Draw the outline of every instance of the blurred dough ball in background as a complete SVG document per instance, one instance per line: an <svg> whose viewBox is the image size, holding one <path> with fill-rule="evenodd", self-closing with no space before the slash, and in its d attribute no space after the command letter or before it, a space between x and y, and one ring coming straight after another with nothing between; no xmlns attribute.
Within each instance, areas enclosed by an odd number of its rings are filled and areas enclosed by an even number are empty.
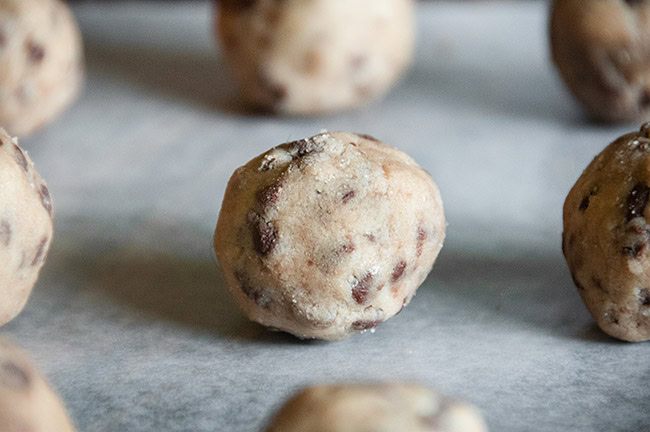
<svg viewBox="0 0 650 432"><path fill-rule="evenodd" d="M71 423L61 402L24 353L6 340L0 338L0 431L5 432L74 432L74 428Z"/></svg>
<svg viewBox="0 0 650 432"><path fill-rule="evenodd" d="M412 384L391 383L313 386L301 392L287 402L273 420L266 432L363 432L367 431L382 432L483 432L488 431L481 416L472 406L439 395L424 387Z"/></svg>
<svg viewBox="0 0 650 432"><path fill-rule="evenodd" d="M83 80L83 59L81 37L77 24L67 5L59 0L0 0L0 125L8 130L11 134L24 136L45 125L71 103L78 93Z"/></svg>
<svg viewBox="0 0 650 432"><path fill-rule="evenodd" d="M644 0L629 1L617 0L554 0L551 16L551 45L553 59L568 88L592 116L603 121L642 121L650 119L650 33L650 1Z"/></svg>
<svg viewBox="0 0 650 432"><path fill-rule="evenodd" d="M384 94L395 82L410 63L413 55L415 29L413 0L218 0L217 25L226 61L245 98L256 107L286 114L316 114L358 107Z"/></svg>
<svg viewBox="0 0 650 432"><path fill-rule="evenodd" d="M15 318L24 307L45 261L53 235L52 205L48 188L34 168L29 156L18 147L17 142L8 135L0 127L0 326Z"/></svg>

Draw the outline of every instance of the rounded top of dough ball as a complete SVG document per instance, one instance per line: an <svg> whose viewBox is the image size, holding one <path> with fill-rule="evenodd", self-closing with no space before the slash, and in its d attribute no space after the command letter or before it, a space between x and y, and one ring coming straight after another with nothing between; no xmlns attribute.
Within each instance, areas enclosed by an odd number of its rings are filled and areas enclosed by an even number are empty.
<svg viewBox="0 0 650 432"><path fill-rule="evenodd" d="M12 139L4 130L0 128L0 264L0 326L17 316L23 308L38 277L41 268L45 261L53 235L52 202L48 188L36 170L28 154L19 147L16 139Z"/></svg>
<svg viewBox="0 0 650 432"><path fill-rule="evenodd" d="M73 427L60 400L29 360L25 354L6 340L0 338L0 431L7 432L29 431L34 432L75 432Z"/></svg>
<svg viewBox="0 0 650 432"><path fill-rule="evenodd" d="M413 384L391 383L379 383L375 384L355 384L315 386L302 391L289 400L277 414L266 432L369 432L485 432L487 429L482 418L473 407L441 396L424 387Z"/></svg>
<svg viewBox="0 0 650 432"><path fill-rule="evenodd" d="M250 318L268 327L280 329L305 338L338 339L375 327L402 310L431 270L445 237L445 222L440 194L430 175L416 164L408 155L369 136L338 132L323 134L278 146L259 156L235 171L228 184L215 234L215 250L223 275L238 303Z"/></svg>
<svg viewBox="0 0 650 432"><path fill-rule="evenodd" d="M0 125L13 134L23 136L32 132L49 122L66 107L76 97L83 80L83 58L80 33L75 20L67 5L59 0L0 0Z"/></svg>
<svg viewBox="0 0 650 432"><path fill-rule="evenodd" d="M399 77L411 61L414 44L414 0L296 0L292 1L254 0L249 1L221 0L218 18L218 29L226 61L244 96L253 105L280 113L293 114L314 114L358 107L384 94Z"/></svg>
<svg viewBox="0 0 650 432"><path fill-rule="evenodd" d="M597 119L607 121L642 121L650 119L650 51L646 48L650 43L650 1L595 0L554 0L550 24L550 34L553 59L567 86L588 112Z"/></svg>

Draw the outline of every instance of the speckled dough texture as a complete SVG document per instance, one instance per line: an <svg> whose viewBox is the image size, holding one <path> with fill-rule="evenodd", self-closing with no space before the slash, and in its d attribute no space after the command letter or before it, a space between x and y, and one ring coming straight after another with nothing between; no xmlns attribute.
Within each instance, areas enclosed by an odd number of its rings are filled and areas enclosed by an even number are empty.
<svg viewBox="0 0 650 432"><path fill-rule="evenodd" d="M70 104L77 94L83 80L82 50L80 34L75 20L66 4L58 0L0 0L0 125L15 135L24 136L46 124Z"/></svg>
<svg viewBox="0 0 650 432"><path fill-rule="evenodd" d="M38 277L39 272L46 258L53 234L52 205L49 192L44 182L36 171L30 158L4 130L0 129L0 264L0 326L14 318L23 308Z"/></svg>
<svg viewBox="0 0 650 432"><path fill-rule="evenodd" d="M324 133L314 137L281 145L259 156L235 171L228 184L214 238L216 254L224 277L238 303L249 318L266 326L284 330L302 338L341 339L351 334L371 329L401 311L427 276L442 246L445 234L445 222L440 194L431 177L407 155L368 136L346 133Z"/></svg>
<svg viewBox="0 0 650 432"><path fill-rule="evenodd" d="M650 191L650 124L645 124L640 132L624 135L605 148L586 169L568 195L564 207L563 250L579 293L602 330L614 337L629 341L642 341L650 339L650 230L647 220L650 212L647 207Z"/></svg>
<svg viewBox="0 0 650 432"><path fill-rule="evenodd" d="M28 359L26 355L6 340L0 338L0 431L5 432L73 432L74 429L59 399Z"/></svg>
<svg viewBox="0 0 650 432"><path fill-rule="evenodd" d="M473 407L441 396L422 386L411 384L389 383L352 385L317 386L306 389L290 399L273 420L266 432L398 432L485 432L487 429L481 417Z"/></svg>
<svg viewBox="0 0 650 432"><path fill-rule="evenodd" d="M647 48L650 44L650 1L644 0L631 1L617 0L556 0L553 4L551 19L551 43L553 59L566 84L591 115L601 120L610 121L641 121L650 119L650 52Z"/></svg>
<svg viewBox="0 0 650 432"><path fill-rule="evenodd" d="M218 10L217 25L225 58L246 99L254 105L280 113L295 114L313 114L357 107L384 94L397 79L411 61L414 43L414 21L413 0L294 0L288 1L266 0L220 0Z"/></svg>

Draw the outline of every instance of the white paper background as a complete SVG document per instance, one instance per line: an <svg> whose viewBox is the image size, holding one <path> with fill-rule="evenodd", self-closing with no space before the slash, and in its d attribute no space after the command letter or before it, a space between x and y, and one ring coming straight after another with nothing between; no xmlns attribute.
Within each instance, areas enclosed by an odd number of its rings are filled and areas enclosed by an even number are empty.
<svg viewBox="0 0 650 432"><path fill-rule="evenodd" d="M212 38L212 6L206 2L179 5L156 3L93 4L75 6L86 39L88 83L81 100L52 126L22 141L51 189L56 209L56 237L41 278L25 312L2 330L28 350L63 398L81 431L259 431L271 412L293 391L312 382L409 378L480 406L492 431L650 431L650 345L621 343L605 336L595 327L575 291L560 252L561 210L566 193L590 159L611 140L638 125L614 127L589 123L565 92L551 67L546 40L546 3L493 1L484 3L435 3L418 5L419 41L415 67L385 100L366 109L322 118L303 119L250 115L243 112ZM211 253L211 238L226 182L235 168L273 145L318 133L322 129L367 132L411 154L439 182L449 223L447 243L434 270L409 307L375 332L337 343L301 342L285 335L268 332L242 318L226 291Z"/></svg>

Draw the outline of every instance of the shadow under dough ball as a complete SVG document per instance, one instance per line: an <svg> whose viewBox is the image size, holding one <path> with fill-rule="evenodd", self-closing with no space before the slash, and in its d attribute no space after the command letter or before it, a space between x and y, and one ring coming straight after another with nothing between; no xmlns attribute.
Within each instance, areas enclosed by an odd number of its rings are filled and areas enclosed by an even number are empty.
<svg viewBox="0 0 650 432"><path fill-rule="evenodd" d="M79 92L83 79L83 59L81 37L75 20L67 5L59 0L0 0L0 127L4 127L13 135L25 136L48 123L69 105Z"/></svg>
<svg viewBox="0 0 650 432"><path fill-rule="evenodd" d="M0 129L0 327L18 315L24 307L46 258L53 234L52 205L48 189L44 182L36 171L30 158L4 130Z"/></svg>
<svg viewBox="0 0 650 432"><path fill-rule="evenodd" d="M0 431L7 432L74 432L74 429L60 400L29 360L25 354L6 340L0 338Z"/></svg>
<svg viewBox="0 0 650 432"><path fill-rule="evenodd" d="M287 1L265 0L220 0L218 10L217 25L224 57L245 98L255 106L279 113L292 114L314 114L358 107L381 96L391 87L411 61L414 43L414 0L307 0Z"/></svg>
<svg viewBox="0 0 650 432"><path fill-rule="evenodd" d="M645 123L640 132L624 135L605 148L591 163L583 173L568 195L564 205L563 251L578 291L589 310L602 330L611 336L628 341L650 341L650 231L648 202L650 195L650 123Z"/></svg>
<svg viewBox="0 0 650 432"><path fill-rule="evenodd" d="M360 432L365 431L388 432L400 431L407 432L483 432L488 431L481 416L472 406L439 395L424 387L412 384L392 383L327 385L310 387L297 394L284 405L274 418L267 432Z"/></svg>
<svg viewBox="0 0 650 432"><path fill-rule="evenodd" d="M650 0L555 0L552 8L550 28L552 55L559 72L570 90L592 116L602 121L645 121L650 119L650 37Z"/></svg>
<svg viewBox="0 0 650 432"><path fill-rule="evenodd" d="M214 237L215 250L222 273L237 302L249 318L263 325L291 333L301 338L340 339L362 331L372 329L402 310L429 273L442 246L445 235L445 222L440 194L432 178L407 155L368 136L348 133L324 133L313 137L275 147L236 170L227 187Z"/></svg>

